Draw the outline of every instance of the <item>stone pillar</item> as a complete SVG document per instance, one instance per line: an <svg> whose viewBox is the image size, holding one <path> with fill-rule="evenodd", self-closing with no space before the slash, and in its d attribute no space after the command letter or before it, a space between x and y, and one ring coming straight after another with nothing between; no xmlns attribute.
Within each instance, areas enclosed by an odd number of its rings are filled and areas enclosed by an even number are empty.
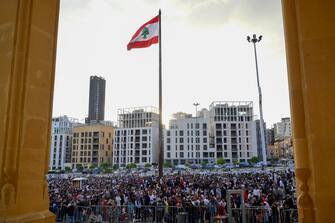
<svg viewBox="0 0 335 223"><path fill-rule="evenodd" d="M282 0L286 47L290 98L293 129L293 140L295 152L295 161L298 192L299 222L335 222L333 207L335 207L335 180L334 176L335 152L335 37L335 0Z"/></svg>
<svg viewBox="0 0 335 223"><path fill-rule="evenodd" d="M59 4L59 0L0 0L0 7L0 222L55 222L54 215L48 211L49 204L48 191L45 175L48 169L48 163L50 143L52 106L57 35Z"/></svg>

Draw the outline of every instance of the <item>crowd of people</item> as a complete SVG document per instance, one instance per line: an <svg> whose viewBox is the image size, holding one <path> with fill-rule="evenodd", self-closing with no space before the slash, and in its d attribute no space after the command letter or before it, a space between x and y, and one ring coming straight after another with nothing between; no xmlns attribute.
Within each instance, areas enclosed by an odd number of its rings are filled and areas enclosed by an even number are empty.
<svg viewBox="0 0 335 223"><path fill-rule="evenodd" d="M296 210L295 200L294 172L287 170L271 171L214 173L204 174L186 172L172 175L167 175L162 178L155 176L141 176L135 173L130 175L122 176L113 175L89 176L82 186L74 185L71 177L61 178L49 178L50 210L55 213L59 222L128 222L135 221L148 222L152 221L159 222L177 222L178 217L184 217L189 222L213 222L220 218L222 223L228 213L228 204L230 202L232 213L238 220L241 215L241 205L244 205L245 209L253 213L247 214L248 222L265 222L278 223L280 217L279 210ZM230 201L227 201L227 192L232 190L236 191L229 196ZM287 212L287 217L292 218L291 213Z"/></svg>

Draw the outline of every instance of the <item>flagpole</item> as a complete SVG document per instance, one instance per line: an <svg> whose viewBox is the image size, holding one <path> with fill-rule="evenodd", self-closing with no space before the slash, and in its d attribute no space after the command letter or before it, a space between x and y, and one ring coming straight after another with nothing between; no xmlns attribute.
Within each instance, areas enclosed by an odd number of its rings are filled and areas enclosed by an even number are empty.
<svg viewBox="0 0 335 223"><path fill-rule="evenodd" d="M163 168L164 156L163 137L162 115L162 64L161 45L161 9L159 9L159 53L159 177L163 177Z"/></svg>

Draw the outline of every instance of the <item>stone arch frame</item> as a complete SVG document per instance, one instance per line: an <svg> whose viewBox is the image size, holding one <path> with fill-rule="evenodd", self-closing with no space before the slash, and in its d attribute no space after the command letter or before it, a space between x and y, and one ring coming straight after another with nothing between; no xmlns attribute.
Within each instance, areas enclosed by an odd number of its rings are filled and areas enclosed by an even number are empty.
<svg viewBox="0 0 335 223"><path fill-rule="evenodd" d="M47 187L44 175L47 171L52 107L59 6L59 0L1 0L0 5L0 222L54 222L54 217L48 210L48 202ZM335 181L332 169L335 162L335 120L334 116L335 112L335 53L335 0L282 0L287 59L289 87L295 156L297 182L299 186L298 194L299 222L335 222L335 217L331 208L335 206Z"/></svg>

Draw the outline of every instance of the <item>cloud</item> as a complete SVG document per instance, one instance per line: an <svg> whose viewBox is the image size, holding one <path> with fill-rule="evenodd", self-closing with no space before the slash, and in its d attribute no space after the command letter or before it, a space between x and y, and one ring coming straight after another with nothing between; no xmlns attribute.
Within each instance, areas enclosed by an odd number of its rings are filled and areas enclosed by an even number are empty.
<svg viewBox="0 0 335 223"><path fill-rule="evenodd" d="M89 5L92 0L62 0L61 3L61 7L62 13L68 14L66 13L72 13L79 10L86 9L88 5Z"/></svg>
<svg viewBox="0 0 335 223"><path fill-rule="evenodd" d="M189 23L196 26L209 27L221 26L228 22L232 18L236 19L237 18L242 22L249 25L257 25L268 26L275 21L276 23L281 21L281 15L280 0L208 0L186 0L182 1L178 0L174 0L170 1L173 6L187 13L186 17Z"/></svg>

